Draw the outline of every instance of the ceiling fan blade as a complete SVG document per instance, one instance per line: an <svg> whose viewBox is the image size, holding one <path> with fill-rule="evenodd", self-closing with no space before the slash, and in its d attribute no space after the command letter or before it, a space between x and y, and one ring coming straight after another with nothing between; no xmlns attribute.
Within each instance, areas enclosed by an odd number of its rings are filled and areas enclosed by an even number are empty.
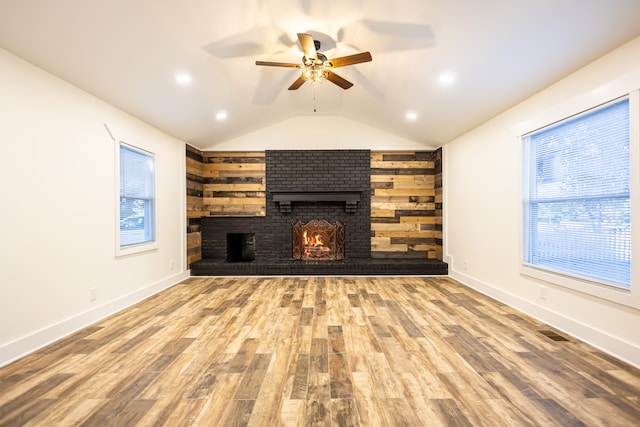
<svg viewBox="0 0 640 427"><path fill-rule="evenodd" d="M302 86L302 84L304 84L306 80L301 76L287 89L290 90L296 90Z"/></svg>
<svg viewBox="0 0 640 427"><path fill-rule="evenodd" d="M296 68L300 67L300 64L278 62L260 61L256 61L255 64L261 66L268 66L283 67Z"/></svg>
<svg viewBox="0 0 640 427"><path fill-rule="evenodd" d="M330 59L329 61L333 68L341 67L360 63L372 61L372 57L369 51L356 54L337 58Z"/></svg>
<svg viewBox="0 0 640 427"><path fill-rule="evenodd" d="M317 59L317 54L315 45L313 37L309 34L302 33L298 33L297 35L302 49L306 58L313 59Z"/></svg>
<svg viewBox="0 0 640 427"><path fill-rule="evenodd" d="M327 80L328 80L342 88L346 90L353 86L353 83L350 82L334 73L330 70L326 70L328 71Z"/></svg>

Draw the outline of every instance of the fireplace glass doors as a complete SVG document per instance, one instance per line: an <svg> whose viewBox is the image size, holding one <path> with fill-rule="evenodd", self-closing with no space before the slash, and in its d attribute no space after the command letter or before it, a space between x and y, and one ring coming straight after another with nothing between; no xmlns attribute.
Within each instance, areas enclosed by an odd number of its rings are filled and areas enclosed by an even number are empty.
<svg viewBox="0 0 640 427"><path fill-rule="evenodd" d="M293 224L292 229L293 260L344 260L344 247L345 239L344 224L337 220L335 224L330 223L325 220L313 220L305 224L299 221Z"/></svg>

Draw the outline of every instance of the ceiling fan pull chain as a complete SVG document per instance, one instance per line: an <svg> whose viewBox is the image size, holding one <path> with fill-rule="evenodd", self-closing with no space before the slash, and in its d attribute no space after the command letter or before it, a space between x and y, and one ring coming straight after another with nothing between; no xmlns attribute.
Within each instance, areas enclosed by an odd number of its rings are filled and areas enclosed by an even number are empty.
<svg viewBox="0 0 640 427"><path fill-rule="evenodd" d="M316 88L314 84L313 90L313 94L314 108L314 114L316 111Z"/></svg>

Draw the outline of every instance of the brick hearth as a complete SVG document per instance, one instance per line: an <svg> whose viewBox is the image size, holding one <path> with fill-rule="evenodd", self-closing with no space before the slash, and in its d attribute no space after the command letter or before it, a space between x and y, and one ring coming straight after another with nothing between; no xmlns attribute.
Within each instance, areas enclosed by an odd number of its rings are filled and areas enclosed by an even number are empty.
<svg viewBox="0 0 640 427"><path fill-rule="evenodd" d="M316 262L288 260L282 261L261 261L229 263L222 260L203 259L192 266L191 275L198 276L275 276L289 275L340 276L344 275L367 276L398 275L448 275L448 265L440 260L426 260L408 259L404 260L376 259L351 259L340 261L320 261Z"/></svg>

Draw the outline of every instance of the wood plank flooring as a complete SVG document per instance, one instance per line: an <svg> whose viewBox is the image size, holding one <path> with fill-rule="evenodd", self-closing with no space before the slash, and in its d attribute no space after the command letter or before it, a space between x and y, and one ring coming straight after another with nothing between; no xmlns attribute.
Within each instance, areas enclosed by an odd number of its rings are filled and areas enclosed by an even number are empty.
<svg viewBox="0 0 640 427"><path fill-rule="evenodd" d="M291 277L215 278L193 277L168 290L5 367L0 370L0 426L508 426L631 426L640 424L640 371L476 292L447 277Z"/></svg>

